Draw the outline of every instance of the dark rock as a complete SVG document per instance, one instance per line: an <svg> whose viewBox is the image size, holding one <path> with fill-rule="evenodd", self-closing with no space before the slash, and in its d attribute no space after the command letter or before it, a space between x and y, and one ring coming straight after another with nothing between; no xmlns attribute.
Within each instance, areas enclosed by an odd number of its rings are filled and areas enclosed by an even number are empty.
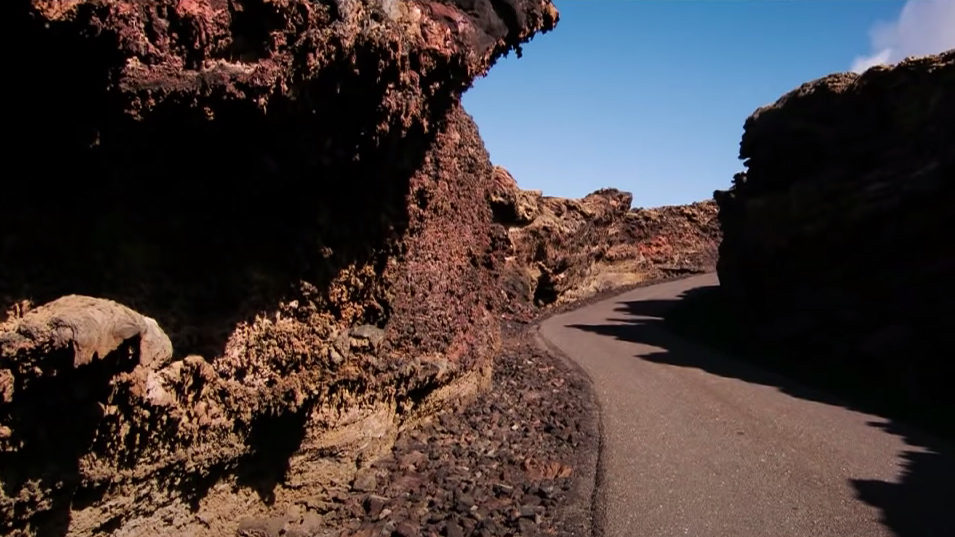
<svg viewBox="0 0 955 537"><path fill-rule="evenodd" d="M556 488L551 481L545 481L538 486L537 491L537 495L544 499L548 499L553 498L556 493Z"/></svg>
<svg viewBox="0 0 955 537"><path fill-rule="evenodd" d="M940 350L955 347L955 315L950 304L955 292L955 247L949 236L955 179L955 49L938 55L906 60L892 67L875 67L862 74L840 73L809 82L753 113L746 121L739 152L747 168L728 191L716 193L723 236L717 269L726 308L756 355L773 356L772 363L790 375L812 380L831 379L879 408L890 399L911 410L909 418L951 423L955 402L950 380L955 374L955 361L938 359Z"/></svg>
<svg viewBox="0 0 955 537"><path fill-rule="evenodd" d="M484 520L488 515L488 510L482 507L477 507L477 508L470 510L468 514L474 521L480 522Z"/></svg>
<svg viewBox="0 0 955 537"><path fill-rule="evenodd" d="M475 504L474 498L470 494L463 493L459 490L455 492L455 497L456 507L458 511L465 514L470 511Z"/></svg>
<svg viewBox="0 0 955 537"><path fill-rule="evenodd" d="M538 535L538 527L532 519L525 518L521 518L518 522L518 526L522 535Z"/></svg>
<svg viewBox="0 0 955 537"><path fill-rule="evenodd" d="M344 512L350 517L358 519L364 518L365 510L359 497L353 496L344 502L343 507Z"/></svg>
<svg viewBox="0 0 955 537"><path fill-rule="evenodd" d="M369 517L373 518L378 518L382 511L389 502L389 498L375 495L369 495L364 502L365 509Z"/></svg>
<svg viewBox="0 0 955 537"><path fill-rule="evenodd" d="M460 525L453 521L445 523L443 535L446 537L464 537L464 531Z"/></svg>
<svg viewBox="0 0 955 537"><path fill-rule="evenodd" d="M399 465L404 468L416 468L427 462L428 456L416 449L403 454L399 457Z"/></svg>
<svg viewBox="0 0 955 537"><path fill-rule="evenodd" d="M398 537L419 537L423 534L419 530L418 526L407 521L405 521L396 525L394 532Z"/></svg>
<svg viewBox="0 0 955 537"><path fill-rule="evenodd" d="M495 491L499 494L506 496L512 495L514 491L514 487L510 485L500 483L496 483L494 486Z"/></svg>
<svg viewBox="0 0 955 537"><path fill-rule="evenodd" d="M586 380L531 345L521 336L508 341L508 351L498 359L490 391L480 395L458 412L445 412L433 423L403 432L396 441L390 455L370 465L378 470L378 489L393 495L376 518L374 514L386 500L376 495L362 495L362 511L355 513L357 493L342 493L348 498L324 521L331 527L355 519L377 523L377 529L416 535L440 535L460 529L462 535L512 536L521 526L520 519L524 518L540 532L563 535L565 526L562 511L566 509L567 497L551 478L532 483L525 469L525 461L540 460L548 462L529 464L540 473L558 473L575 461L574 448L555 434L553 424L558 421L574 424L574 428L595 435L595 429L585 427L589 414L581 401L586 399ZM508 449L489 457L485 431L494 427L500 439L495 445L508 445ZM553 385L555 378L566 382L566 390L550 391L542 388ZM549 491L552 499L542 500L542 489ZM367 531L366 526L356 526L349 531ZM524 395L534 392L540 395L529 399ZM569 478L559 478L561 484L570 482ZM417 466L410 462L428 461Z"/></svg>

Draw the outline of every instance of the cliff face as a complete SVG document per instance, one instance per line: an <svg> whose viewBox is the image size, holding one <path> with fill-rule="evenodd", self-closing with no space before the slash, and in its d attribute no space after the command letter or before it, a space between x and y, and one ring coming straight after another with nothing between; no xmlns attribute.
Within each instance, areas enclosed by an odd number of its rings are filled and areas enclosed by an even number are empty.
<svg viewBox="0 0 955 537"><path fill-rule="evenodd" d="M612 189L599 190L579 200L542 196L540 192L521 190L511 175L501 167L496 167L494 186L490 193L490 201L496 220L507 227L505 276L503 282L510 310L526 317L533 308L570 303L618 288L673 276L713 270L720 236L716 216L716 204L711 201L688 205L645 209L631 209L632 194Z"/></svg>
<svg viewBox="0 0 955 537"><path fill-rule="evenodd" d="M504 263L500 232L485 201L493 172L475 126L459 106L458 95L503 53L556 24L557 12L546 0L408 1L205 0L89 1L33 1L3 7L21 50L12 66L18 77L11 101L28 112L13 120L12 162L0 232L0 393L0 526L5 534L233 534L239 519L327 497L390 446L399 428L485 382L498 341L501 294L495 279Z"/></svg>
<svg viewBox="0 0 955 537"><path fill-rule="evenodd" d="M792 362L825 375L828 367L848 372L875 393L900 394L906 402L924 408L953 408L949 386L954 368L945 355L955 342L955 318L949 305L955 293L955 250L948 235L951 207L955 193L955 50L940 55L905 61L892 68L876 67L861 75L836 74L806 84L756 112L746 122L739 155L746 160L747 171L737 176L730 191L717 193L723 237L718 267L721 284L741 310L756 343L787 350Z"/></svg>

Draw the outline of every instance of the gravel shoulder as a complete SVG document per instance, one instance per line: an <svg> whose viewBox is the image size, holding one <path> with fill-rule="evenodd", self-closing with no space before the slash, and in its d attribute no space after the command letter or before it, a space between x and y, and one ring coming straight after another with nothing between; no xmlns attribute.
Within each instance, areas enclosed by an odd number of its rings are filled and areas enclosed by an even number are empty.
<svg viewBox="0 0 955 537"><path fill-rule="evenodd" d="M504 344L496 363L490 388L399 435L391 454L360 473L351 490L329 490L329 500L316 505L322 531L307 534L325 537L419 536L479 536L556 535L580 537L602 537L606 502L601 500L601 413L593 382L581 366L539 335L540 323L553 316L593 304L631 290L685 278L691 274L680 273L609 290L588 298L542 310L521 322L506 322Z"/></svg>
<svg viewBox="0 0 955 537"><path fill-rule="evenodd" d="M325 496L289 513L266 520L242 520L239 535L260 537L286 535L333 537L411 536L480 537L547 535L590 536L593 525L591 509L600 439L598 408L589 379L577 366L545 348L532 325L515 324L508 327L504 346L496 363L491 386L482 393L400 434L391 453L360 472L349 490L328 490Z"/></svg>
<svg viewBox="0 0 955 537"><path fill-rule="evenodd" d="M687 274L675 274L671 277L608 290L590 298L544 310L522 322L506 322L504 342L488 389L401 433L390 454L359 473L350 489L329 489L325 495L291 512L265 520L242 520L238 534L251 537L306 536L328 537L417 536L428 537L557 535L579 537L601 537L606 515L601 495L601 413L593 382L581 366L539 335L540 323L553 316L593 304L631 290L685 278Z"/></svg>
<svg viewBox="0 0 955 537"><path fill-rule="evenodd" d="M606 502L601 500L601 412L592 380L580 366L539 334L540 323L553 316L593 304L631 290L688 277L683 273L601 292L593 297L543 310L521 321L506 321L504 345L495 364L491 385L486 390L401 433L390 454L359 473L350 489L329 489L326 494L289 513L267 519L245 520L240 523L239 535L254 537L291 536L335 537L410 536L480 537L551 535L579 537L603 537Z"/></svg>

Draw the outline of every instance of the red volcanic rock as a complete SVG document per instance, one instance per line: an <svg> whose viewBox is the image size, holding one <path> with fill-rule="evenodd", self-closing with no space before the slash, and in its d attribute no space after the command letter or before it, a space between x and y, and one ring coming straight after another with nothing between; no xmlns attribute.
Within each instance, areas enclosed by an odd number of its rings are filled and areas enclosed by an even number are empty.
<svg viewBox="0 0 955 537"><path fill-rule="evenodd" d="M12 120L11 168L0 225L0 311L8 311L0 330L0 522L3 534L227 535L259 531L239 523L320 498L389 449L398 430L486 383L499 340L497 272L503 264L500 232L485 201L493 172L476 127L460 107L459 94L502 54L556 23L557 13L547 0L490 2L246 0L34 1L4 7L21 51L11 65L18 79L11 101L30 113Z"/></svg>
<svg viewBox="0 0 955 537"><path fill-rule="evenodd" d="M496 167L494 185L488 197L497 220L508 228L508 257L504 282L512 311L519 311L523 305L533 304L538 307L569 303L622 287L677 275L713 270L720 236L716 220L716 205L710 201L688 205L647 209L631 209L632 194L614 189L599 190L579 200L542 196L540 192L521 190L511 175L501 167ZM530 313L523 307L523 316Z"/></svg>

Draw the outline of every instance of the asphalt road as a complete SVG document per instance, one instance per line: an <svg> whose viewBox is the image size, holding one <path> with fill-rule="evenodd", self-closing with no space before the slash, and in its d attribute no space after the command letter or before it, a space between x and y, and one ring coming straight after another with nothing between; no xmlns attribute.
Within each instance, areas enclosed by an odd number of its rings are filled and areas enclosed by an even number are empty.
<svg viewBox="0 0 955 537"><path fill-rule="evenodd" d="M883 418L854 411L828 397L739 361L671 335L661 324L660 317L685 290L719 283L713 274L642 288L547 320L539 327L542 336L576 362L592 377L601 407L602 445L596 497L597 529L606 537L681 536L706 537L884 537L955 537L955 470L950 451L931 439L905 430Z"/></svg>

